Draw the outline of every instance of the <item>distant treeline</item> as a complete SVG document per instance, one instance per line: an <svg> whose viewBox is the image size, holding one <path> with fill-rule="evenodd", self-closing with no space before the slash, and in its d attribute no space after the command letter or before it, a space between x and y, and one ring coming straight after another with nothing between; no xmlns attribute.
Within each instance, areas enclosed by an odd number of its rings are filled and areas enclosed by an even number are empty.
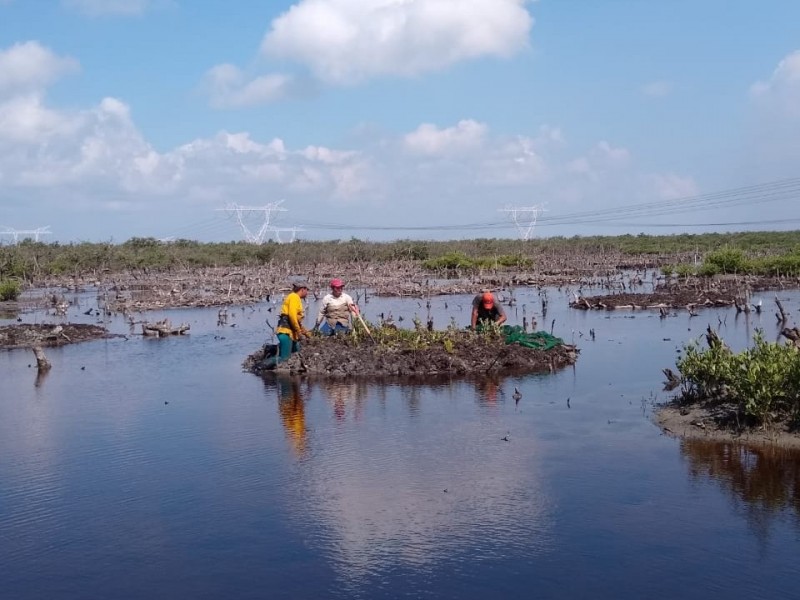
<svg viewBox="0 0 800 600"><path fill-rule="evenodd" d="M779 264L779 274L797 274L800 267L800 231L688 234L658 236L644 235L554 237L527 241L508 239L483 239L440 241L401 240L388 242L374 242L357 239L324 241L297 241L285 244L270 242L258 245L243 242L205 243L189 240L164 242L151 238L133 238L123 243L45 243L26 240L14 245L0 246L0 279L19 279L29 282L45 276L84 275L103 271L154 270L179 268L252 266L273 263L302 267L317 264L340 264L358 262L387 263L400 260L418 262L421 267L433 270L484 268L532 268L561 257L611 257L612 261L631 256L630 264L642 264L642 256L651 264L665 265L668 270L689 272L713 253L728 253L717 257L717 272L760 272ZM783 263L769 263L781 256Z"/></svg>

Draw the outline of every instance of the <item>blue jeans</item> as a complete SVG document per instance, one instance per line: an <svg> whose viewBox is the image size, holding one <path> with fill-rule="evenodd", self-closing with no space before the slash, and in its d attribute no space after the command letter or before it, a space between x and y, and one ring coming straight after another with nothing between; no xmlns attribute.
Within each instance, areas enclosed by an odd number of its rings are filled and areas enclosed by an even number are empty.
<svg viewBox="0 0 800 600"><path fill-rule="evenodd" d="M350 328L342 324L337 322L333 328L325 320L319 328L319 331L324 335L331 335L350 332Z"/></svg>

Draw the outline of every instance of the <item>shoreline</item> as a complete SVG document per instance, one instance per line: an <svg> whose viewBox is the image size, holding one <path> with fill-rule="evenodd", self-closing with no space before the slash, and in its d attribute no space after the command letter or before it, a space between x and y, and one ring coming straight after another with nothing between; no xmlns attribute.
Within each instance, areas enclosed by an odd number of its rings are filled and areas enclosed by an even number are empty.
<svg viewBox="0 0 800 600"><path fill-rule="evenodd" d="M652 419L665 435L679 439L697 439L713 441L739 443L744 445L776 447L795 450L800 448L800 431L796 432L788 430L785 424L775 424L770 429L750 428L736 430L727 425L731 418L731 414L735 411L732 405L707 402L688 406L681 406L676 399L656 406Z"/></svg>

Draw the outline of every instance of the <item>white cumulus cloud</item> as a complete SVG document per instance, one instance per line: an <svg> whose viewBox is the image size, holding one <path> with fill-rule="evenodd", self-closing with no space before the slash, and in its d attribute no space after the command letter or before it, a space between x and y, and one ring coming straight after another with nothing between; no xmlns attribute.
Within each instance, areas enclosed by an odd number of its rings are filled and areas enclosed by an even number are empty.
<svg viewBox="0 0 800 600"><path fill-rule="evenodd" d="M287 58L307 66L319 80L343 85L382 75L411 76L441 69L458 62L485 56L509 57L527 46L533 19L525 8L526 0L302 0L273 21L262 42L262 52L269 57Z"/></svg>
<svg viewBox="0 0 800 600"><path fill-rule="evenodd" d="M487 125L471 120L462 120L456 126L442 129L432 124L422 124L414 131L404 135L404 146L409 152L431 156L444 155L473 150L480 147L487 130Z"/></svg>
<svg viewBox="0 0 800 600"><path fill-rule="evenodd" d="M22 91L41 90L65 74L79 69L79 64L75 59L68 57L61 57L55 54L48 48L35 41L29 41L22 43L18 43L5 50L0 51L0 95Z"/></svg>
<svg viewBox="0 0 800 600"><path fill-rule="evenodd" d="M204 80L204 86L210 98L211 105L215 108L238 108L256 105L280 100L290 94L294 79L288 75L278 74L271 74L250 78L239 68L230 64L221 64L210 69L206 74Z"/></svg>
<svg viewBox="0 0 800 600"><path fill-rule="evenodd" d="M769 79L765 81L759 81L752 85L750 91L752 97L760 104L770 109L779 111L789 117L800 117L800 50L796 50L781 60Z"/></svg>

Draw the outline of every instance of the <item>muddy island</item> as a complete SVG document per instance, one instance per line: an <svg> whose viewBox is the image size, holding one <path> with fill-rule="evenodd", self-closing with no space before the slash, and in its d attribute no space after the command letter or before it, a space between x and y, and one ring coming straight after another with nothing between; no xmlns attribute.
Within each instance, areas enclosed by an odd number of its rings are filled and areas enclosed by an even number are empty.
<svg viewBox="0 0 800 600"><path fill-rule="evenodd" d="M106 329L98 325L84 324L66 324L62 325L42 324L13 324L15 325L0 326L0 349L31 349L35 347L54 347L81 342L113 337Z"/></svg>
<svg viewBox="0 0 800 600"><path fill-rule="evenodd" d="M242 367L247 371L266 376L278 372L336 378L352 377L379 378L399 377L410 378L441 376L471 376L552 372L574 364L579 352L577 348L543 332L525 333L515 328L480 333L452 328L443 331L405 330L377 327L368 336L363 332L327 337L315 336L303 341L301 350L271 371L263 370L259 364L270 345L248 356Z"/></svg>

